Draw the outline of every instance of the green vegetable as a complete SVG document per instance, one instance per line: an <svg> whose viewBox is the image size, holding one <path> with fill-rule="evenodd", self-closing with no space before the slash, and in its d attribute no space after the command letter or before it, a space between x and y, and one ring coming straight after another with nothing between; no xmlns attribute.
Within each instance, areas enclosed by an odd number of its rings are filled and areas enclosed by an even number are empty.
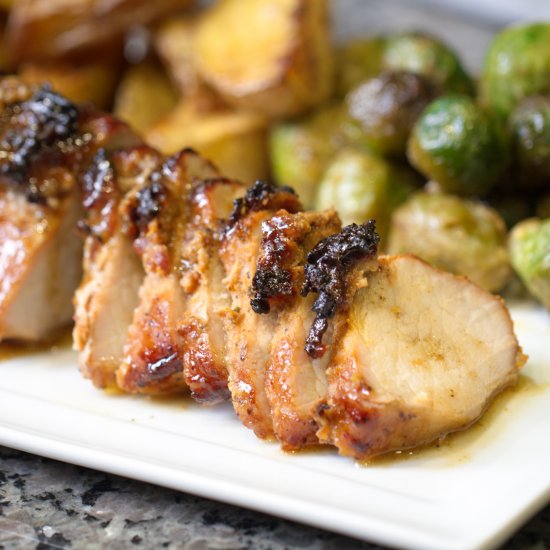
<svg viewBox="0 0 550 550"><path fill-rule="evenodd" d="M384 68L390 70L402 70L423 75L431 79L440 89L444 93L450 93L473 94L473 84L455 52L442 42L436 38L420 32L405 32L388 37L383 59Z"/></svg>
<svg viewBox="0 0 550 550"><path fill-rule="evenodd" d="M494 210L477 201L468 200L452 195L418 192L394 212L391 225L389 244L389 253L412 253L440 268L458 274L465 275L480 286L490 291L498 291L510 280L511 272L506 247L506 228L504 222Z"/></svg>
<svg viewBox="0 0 550 550"><path fill-rule="evenodd" d="M550 189L550 95L526 98L522 100L513 114L510 122L514 156L517 172L517 176L523 188L543 188Z"/></svg>
<svg viewBox="0 0 550 550"><path fill-rule="evenodd" d="M436 95L435 88L431 81L420 75L399 71L397 72L386 72L362 83L348 94L346 101L348 116L350 120L358 129L359 140L378 153L393 156L404 156L406 149L406 144L413 126L422 111L426 106Z"/></svg>
<svg viewBox="0 0 550 550"><path fill-rule="evenodd" d="M336 85L336 92L338 96L342 97L364 80L378 75L382 70L382 59L386 41L385 37L374 36L352 41L340 47L336 51L336 66L337 70Z"/></svg>
<svg viewBox="0 0 550 550"><path fill-rule="evenodd" d="M480 81L480 94L482 102L491 108L504 119L508 117L517 104L522 98L533 95L550 94L550 23L531 23L505 29L495 37L487 53Z"/></svg>
<svg viewBox="0 0 550 550"><path fill-rule="evenodd" d="M378 232L383 240L386 235L391 212L409 196L413 189L412 184L413 178L402 169L396 168L382 158L373 153L352 148L345 148L338 153L328 167L319 187L315 208L321 210L333 207L337 209L344 225L352 223L362 223L372 218L376 219Z"/></svg>
<svg viewBox="0 0 550 550"><path fill-rule="evenodd" d="M512 265L530 292L550 310L550 219L543 220L532 218L521 222L510 233L509 246Z"/></svg>
<svg viewBox="0 0 550 550"><path fill-rule="evenodd" d="M444 96L432 102L424 111L414 127L408 145L408 157L412 165L428 178L436 181L444 191L465 195L484 194L493 187L504 170L507 156L506 142L502 128L492 117L467 96Z"/></svg>
<svg viewBox="0 0 550 550"><path fill-rule="evenodd" d="M279 123L270 131L269 148L272 172L277 183L291 186L297 191L306 209L311 207L317 191L318 184L328 163L337 150L342 147L347 140L342 121L342 107L338 105L332 105L309 116L298 120Z"/></svg>

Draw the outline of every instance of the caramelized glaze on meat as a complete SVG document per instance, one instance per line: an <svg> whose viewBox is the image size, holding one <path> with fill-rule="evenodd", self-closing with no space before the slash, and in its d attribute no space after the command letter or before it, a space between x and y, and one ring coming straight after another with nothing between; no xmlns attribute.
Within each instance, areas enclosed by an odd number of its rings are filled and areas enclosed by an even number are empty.
<svg viewBox="0 0 550 550"><path fill-rule="evenodd" d="M152 172L146 184L138 190L130 200L127 214L129 233L134 239L134 247L140 256L146 276L139 291L139 305L135 310L125 347L125 357L117 373L117 382L124 391L154 394L174 393L186 390L183 369L185 346L181 325L187 302L187 295L180 282L182 243L190 218L190 195L201 181L218 175L216 169L208 162L191 150L185 150L179 154L167 159Z"/></svg>
<svg viewBox="0 0 550 550"><path fill-rule="evenodd" d="M233 405L241 421L261 438L273 437L273 426L269 403L265 392L264 381L265 369L269 356L272 335L277 321L277 312L274 308L268 315L257 315L253 310L250 303L250 290L262 239L262 224L282 209L292 213L301 210L301 206L296 195L288 189L277 188L263 182L257 182L246 194L244 198L235 202L235 207L222 240L220 254L226 273L224 283L231 296L231 307L224 320L227 346L227 362L229 370L229 384Z"/></svg>
<svg viewBox="0 0 550 550"><path fill-rule="evenodd" d="M266 368L265 387L271 410L275 434L285 450L293 450L317 442L316 433L317 425L314 419L314 412L318 403L325 395L324 371L323 360L312 359L305 351L307 333L314 317L312 310L313 299L301 297L300 293L304 280L304 267L309 253L322 240L340 231L340 221L335 211L321 212L278 213L263 225L263 236L256 274L262 270L268 280L270 268L276 273L286 272L293 285L289 293L286 286L280 295L270 294L268 308L275 306L279 312L277 322L273 333L269 359Z"/></svg>
<svg viewBox="0 0 550 550"><path fill-rule="evenodd" d="M115 373L123 359L123 349L134 310L138 304L138 293L144 274L140 259L133 247L133 240L129 237L125 213L134 193L141 187L161 160L160 155L149 147L141 145L111 152L100 149L83 179L85 216L80 225L87 234L84 251L84 277L75 297L75 328L73 334L75 348L79 351L79 364L83 374L91 379L97 387L115 386Z"/></svg>
<svg viewBox="0 0 550 550"><path fill-rule="evenodd" d="M230 306L230 297L223 283L224 272L219 255L220 240L223 223L231 213L234 201L244 193L245 187L238 182L222 178L203 181L191 195L191 211L190 222L184 235L180 265L182 276L181 283L188 297L187 305L181 327L185 345L184 360L184 375L192 396L198 401L204 404L213 404L228 398L230 394L228 387L228 368L226 363L225 334L223 326L223 318Z"/></svg>
<svg viewBox="0 0 550 550"><path fill-rule="evenodd" d="M306 343L306 353L315 358L319 358L325 353L326 349L322 342L323 336L328 327L328 321L345 302L347 295L348 282L346 276L359 260L375 257L380 237L376 234L374 221L371 220L365 224L361 225L352 224L344 228L341 232L328 237L322 241L308 254L302 291L302 296L307 296L311 291L318 294L312 308L316 315L308 335Z"/></svg>
<svg viewBox="0 0 550 550"><path fill-rule="evenodd" d="M3 284L5 291L0 303L0 339L11 338L34 340L46 338L58 328L69 323L72 313L72 295L80 279L82 244L75 231L76 223L81 214L80 194L82 176L99 147L108 145L115 136L119 143L137 139L130 130L120 122L111 122L112 132L96 133L97 128L107 128L109 117L90 110L84 111L47 87L27 86L11 76L0 80L0 193L2 197L0 231L0 256L5 258ZM27 308L32 308L33 314L30 321Z"/></svg>

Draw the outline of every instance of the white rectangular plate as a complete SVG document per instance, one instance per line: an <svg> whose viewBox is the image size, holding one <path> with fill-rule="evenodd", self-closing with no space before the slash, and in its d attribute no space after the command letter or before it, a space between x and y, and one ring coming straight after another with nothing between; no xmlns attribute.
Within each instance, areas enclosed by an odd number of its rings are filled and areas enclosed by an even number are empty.
<svg viewBox="0 0 550 550"><path fill-rule="evenodd" d="M284 455L275 444L261 442L239 424L229 406L205 409L184 399L158 400L109 394L94 389L77 371L75 353L65 348L11 357L0 360L0 444L240 505L387 545L440 550L486 548L497 546L547 501L550 494L550 356L546 350L550 339L550 319L546 312L525 305L512 309L517 331L525 351L531 356L517 389L501 397L478 426L433 448L363 466L329 451Z"/></svg>

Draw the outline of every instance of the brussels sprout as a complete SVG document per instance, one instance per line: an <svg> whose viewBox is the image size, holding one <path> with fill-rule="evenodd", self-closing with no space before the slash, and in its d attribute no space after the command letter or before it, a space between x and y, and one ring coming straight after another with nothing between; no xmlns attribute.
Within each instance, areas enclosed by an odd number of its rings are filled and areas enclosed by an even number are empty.
<svg viewBox="0 0 550 550"><path fill-rule="evenodd" d="M412 165L428 178L437 181L444 191L465 195L485 194L496 182L504 169L507 149L504 133L498 122L482 109L468 96L443 96L432 102L424 111L414 127L408 145L408 157Z"/></svg>
<svg viewBox="0 0 550 550"><path fill-rule="evenodd" d="M343 129L342 118L342 107L338 105L332 105L305 118L292 121L283 122L273 127L270 133L269 148L272 172L277 183L291 186L296 190L306 208L311 207L315 196L318 184L329 161L334 154L346 141Z"/></svg>
<svg viewBox="0 0 550 550"><path fill-rule="evenodd" d="M434 86L431 81L420 75L401 71L395 72L386 72L372 79L365 81L348 94L346 101L348 115L350 122L358 128L361 142L365 143L368 147L381 154L393 156L404 156L406 149L406 144L412 128L415 122L425 107L436 95Z"/></svg>
<svg viewBox="0 0 550 550"><path fill-rule="evenodd" d="M440 89L444 93L450 93L473 94L473 83L463 67L457 55L446 45L436 38L420 32L406 32L388 36L383 58L383 67L390 70L402 70L424 75L432 80Z"/></svg>
<svg viewBox="0 0 550 550"><path fill-rule="evenodd" d="M386 41L385 37L376 36L352 41L340 47L336 51L336 65L337 69L336 88L336 92L338 96L343 97L358 84L364 80L375 76L382 71L382 59Z"/></svg>
<svg viewBox="0 0 550 550"><path fill-rule="evenodd" d="M383 240L387 232L391 212L409 196L413 189L412 184L412 178L402 168L395 168L385 160L373 153L352 148L346 148L338 152L329 165L320 184L315 207L319 210L336 207L344 225L364 222L371 218L375 219L377 223L377 230Z"/></svg>
<svg viewBox="0 0 550 550"><path fill-rule="evenodd" d="M532 95L540 95L550 93L550 23L531 23L506 29L498 34L493 40L487 53L480 81L480 94L482 102L493 109L503 118L507 118L520 99Z"/></svg>
<svg viewBox="0 0 550 550"><path fill-rule="evenodd" d="M389 242L389 253L413 253L439 268L467 276L478 285L490 291L497 291L503 287L511 277L512 272L509 264L506 246L506 228L504 222L494 210L481 203L446 194L431 194L420 192L415 194L394 212L392 219Z"/></svg>
<svg viewBox="0 0 550 550"><path fill-rule="evenodd" d="M510 235L509 246L511 261L514 268L530 292L550 310L550 219L542 220L533 218L523 221L515 226Z"/></svg>
<svg viewBox="0 0 550 550"><path fill-rule="evenodd" d="M512 116L510 122L514 156L517 172L517 176L524 188L550 188L550 96L540 96L527 98L521 101Z"/></svg>

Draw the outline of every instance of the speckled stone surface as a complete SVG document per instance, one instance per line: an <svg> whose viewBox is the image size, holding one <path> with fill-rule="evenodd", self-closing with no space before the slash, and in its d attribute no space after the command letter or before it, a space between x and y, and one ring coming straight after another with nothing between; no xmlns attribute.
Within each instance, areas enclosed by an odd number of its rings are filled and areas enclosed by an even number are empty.
<svg viewBox="0 0 550 550"><path fill-rule="evenodd" d="M276 518L175 491L46 459L0 446L0 550L63 548L86 549L165 548L192 550L221 549L302 549L306 550L355 549L373 550L380 547ZM406 1L396 2L385 0L334 0L337 38L342 39L368 31L380 32L406 28L431 29L459 49L467 65L474 70L479 66L480 57L492 34L491 29L472 22L465 22L436 11L416 7ZM503 547L507 550L550 550L550 506L528 523Z"/></svg>
<svg viewBox="0 0 550 550"><path fill-rule="evenodd" d="M41 550L52 548L96 549L163 548L191 550L232 549L282 550L287 549L320 550L374 550L380 547L276 518L183 493L43 458L0 446L0 550L34 548ZM550 548L550 507L547 507L525 526L503 547L507 550L542 550Z"/></svg>

